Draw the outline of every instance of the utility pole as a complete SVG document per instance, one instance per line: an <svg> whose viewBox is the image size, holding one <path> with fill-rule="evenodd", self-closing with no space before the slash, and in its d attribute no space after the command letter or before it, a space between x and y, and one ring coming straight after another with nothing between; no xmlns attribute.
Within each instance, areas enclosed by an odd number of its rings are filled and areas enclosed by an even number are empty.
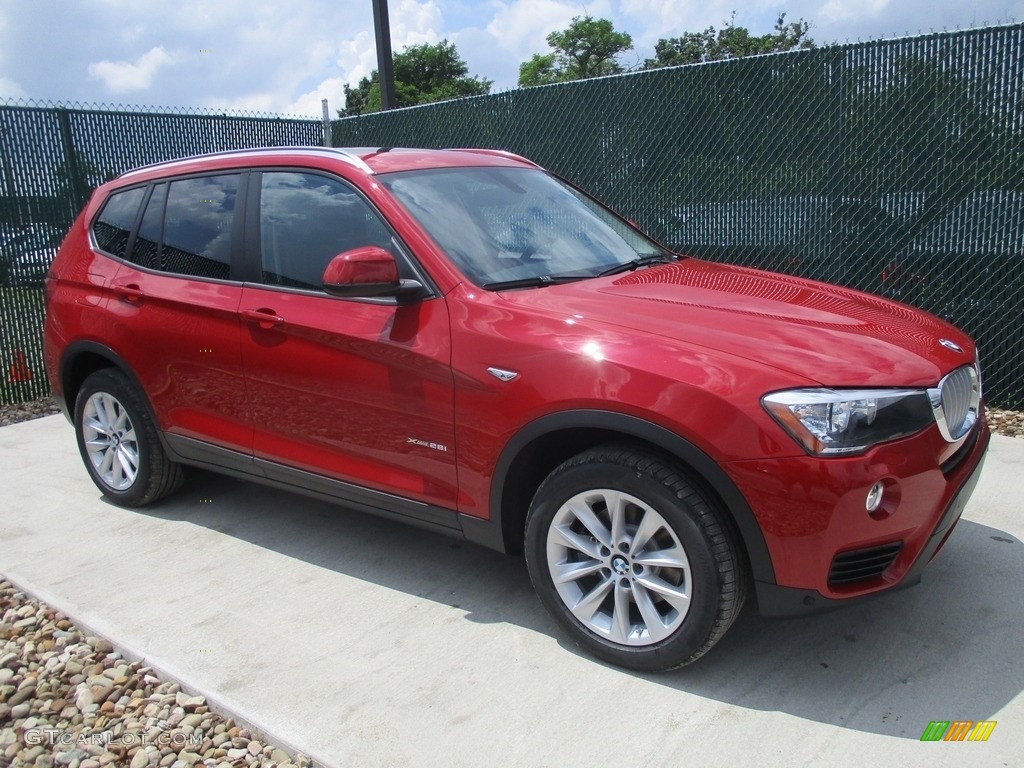
<svg viewBox="0 0 1024 768"><path fill-rule="evenodd" d="M392 55L390 29L387 4L387 0L373 0L374 19L378 64L378 71L382 110L395 109L393 61Z"/></svg>

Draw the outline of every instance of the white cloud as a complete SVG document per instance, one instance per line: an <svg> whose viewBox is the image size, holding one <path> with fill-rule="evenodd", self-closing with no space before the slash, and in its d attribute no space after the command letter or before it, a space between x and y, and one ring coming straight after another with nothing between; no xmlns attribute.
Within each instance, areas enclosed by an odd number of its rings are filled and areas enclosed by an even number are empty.
<svg viewBox="0 0 1024 768"><path fill-rule="evenodd" d="M819 10L818 20L823 23L827 23L857 19L866 15L871 16L876 16L885 10L889 4L889 0L858 0L854 2L850 0L829 0Z"/></svg>
<svg viewBox="0 0 1024 768"><path fill-rule="evenodd" d="M551 51L546 41L547 34L568 27L574 17L589 15L596 18L608 18L613 16L610 0L582 3L571 0L513 0L506 2L500 1L490 3L495 10L491 20L482 28L470 28L459 30L449 36L459 44L459 52L469 65L471 73L494 81L494 92L515 88L517 81L519 63L530 59L533 54L545 54ZM613 19L617 29L621 29L621 25Z"/></svg>
<svg viewBox="0 0 1024 768"><path fill-rule="evenodd" d="M342 42L339 46L336 60L336 64L344 81L353 85L361 78L368 76L377 66L375 39L372 31L361 31L351 38Z"/></svg>
<svg viewBox="0 0 1024 768"><path fill-rule="evenodd" d="M105 60L87 65L90 77L103 81L107 89L115 93L148 89L157 70L161 67L172 62L174 58L161 46L156 46L140 56L134 62L122 61L113 62Z"/></svg>
<svg viewBox="0 0 1024 768"><path fill-rule="evenodd" d="M391 0L389 11L392 50L396 55L407 46L438 42L447 37L451 40L452 32L445 33L443 17L439 3L435 0L420 3L415 0L399 0L397 5ZM349 31L342 35L331 34L329 38L336 47L335 62L346 82L354 84L359 78L369 75L372 70L377 68L375 33L371 22L367 27L358 31Z"/></svg>
<svg viewBox="0 0 1024 768"><path fill-rule="evenodd" d="M566 28L574 17L588 15L597 18L609 15L611 11L607 0L585 5L575 2L559 2L555 0L516 0L510 3L504 2L496 3L498 10L486 29L502 47L511 51L525 52L524 59L535 53L545 53L549 51L545 38L550 32Z"/></svg>
<svg viewBox="0 0 1024 768"><path fill-rule="evenodd" d="M27 94L19 84L12 79L4 76L0 76L0 99L22 99L27 98Z"/></svg>
<svg viewBox="0 0 1024 768"><path fill-rule="evenodd" d="M406 46L440 41L445 35L440 32L443 27L443 17L439 3L435 0L420 2L413 0L400 0L397 8L389 4L389 18L391 30L392 47L394 52L399 52Z"/></svg>
<svg viewBox="0 0 1024 768"><path fill-rule="evenodd" d="M325 98L329 100L329 112L332 119L336 118L338 109L344 108L344 87L349 81L342 77L332 77L324 80L311 90L297 97L283 108L282 113L288 115L294 115L306 117L321 117L322 113L321 101Z"/></svg>

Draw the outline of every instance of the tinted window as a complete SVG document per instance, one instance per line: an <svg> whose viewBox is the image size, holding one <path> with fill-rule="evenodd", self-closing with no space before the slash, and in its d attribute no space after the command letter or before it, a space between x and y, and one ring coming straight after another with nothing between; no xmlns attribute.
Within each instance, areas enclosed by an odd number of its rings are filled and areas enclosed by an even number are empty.
<svg viewBox="0 0 1024 768"><path fill-rule="evenodd" d="M147 206L134 243L130 260L144 267L152 269L161 269L159 248L161 239L161 232L164 215L164 208L167 197L167 183L158 185L154 188Z"/></svg>
<svg viewBox="0 0 1024 768"><path fill-rule="evenodd" d="M114 193L110 196L93 226L93 234L97 244L100 249L115 256L124 257L128 239L146 188L141 187Z"/></svg>
<svg viewBox="0 0 1024 768"><path fill-rule="evenodd" d="M338 180L311 173L283 172L265 172L262 178L260 212L263 281L268 284L315 289L321 289L323 272L330 259L346 250L369 245L376 245L394 252L390 232L376 213L355 190Z"/></svg>
<svg viewBox="0 0 1024 768"><path fill-rule="evenodd" d="M171 182L167 200L160 254L161 269L178 274L201 277L228 279L230 268L231 232L240 176L235 174L185 179Z"/></svg>

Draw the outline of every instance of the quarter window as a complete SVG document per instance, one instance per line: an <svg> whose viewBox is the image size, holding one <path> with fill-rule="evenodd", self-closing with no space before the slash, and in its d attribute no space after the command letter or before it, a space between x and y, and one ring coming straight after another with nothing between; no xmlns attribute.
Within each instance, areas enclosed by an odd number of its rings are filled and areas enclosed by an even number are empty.
<svg viewBox="0 0 1024 768"><path fill-rule="evenodd" d="M339 180L316 174L295 172L264 172L262 176L260 207L262 280L266 284L321 290L323 271L331 259L338 254L354 248L375 245L395 253L390 231L375 211L355 190Z"/></svg>
<svg viewBox="0 0 1024 768"><path fill-rule="evenodd" d="M124 257L128 241L137 213L145 192L145 186L113 193L107 201L101 213L94 223L92 230L97 246L103 251L120 258Z"/></svg>
<svg viewBox="0 0 1024 768"><path fill-rule="evenodd" d="M160 258L160 251L161 233L164 215L164 208L167 197L167 183L157 184L153 190L148 203L134 243L130 261L141 266L157 270L161 269Z"/></svg>

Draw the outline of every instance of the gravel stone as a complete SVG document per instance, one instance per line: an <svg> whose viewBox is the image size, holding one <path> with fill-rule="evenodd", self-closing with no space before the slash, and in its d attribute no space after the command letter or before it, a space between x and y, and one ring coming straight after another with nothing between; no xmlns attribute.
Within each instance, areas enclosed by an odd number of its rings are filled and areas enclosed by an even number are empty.
<svg viewBox="0 0 1024 768"><path fill-rule="evenodd" d="M305 768L310 762L300 754L293 761L284 750L253 739L253 734L211 710L205 697L181 690L180 684L162 680L140 661L124 660L107 639L83 634L61 614L21 593L0 575L0 766L7 768L201 768L220 766L235 768L267 768L293 765ZM34 729L44 743L28 745L24 734ZM59 731L61 739L48 742L45 733ZM18 628L14 624L31 620Z"/></svg>
<svg viewBox="0 0 1024 768"><path fill-rule="evenodd" d="M54 398L50 397L45 397L30 402L4 406L0 406L0 427L58 413L59 409Z"/></svg>
<svg viewBox="0 0 1024 768"><path fill-rule="evenodd" d="M991 408L986 408L986 415L989 426L993 433L1011 437L1024 439L1024 411L1016 411Z"/></svg>

